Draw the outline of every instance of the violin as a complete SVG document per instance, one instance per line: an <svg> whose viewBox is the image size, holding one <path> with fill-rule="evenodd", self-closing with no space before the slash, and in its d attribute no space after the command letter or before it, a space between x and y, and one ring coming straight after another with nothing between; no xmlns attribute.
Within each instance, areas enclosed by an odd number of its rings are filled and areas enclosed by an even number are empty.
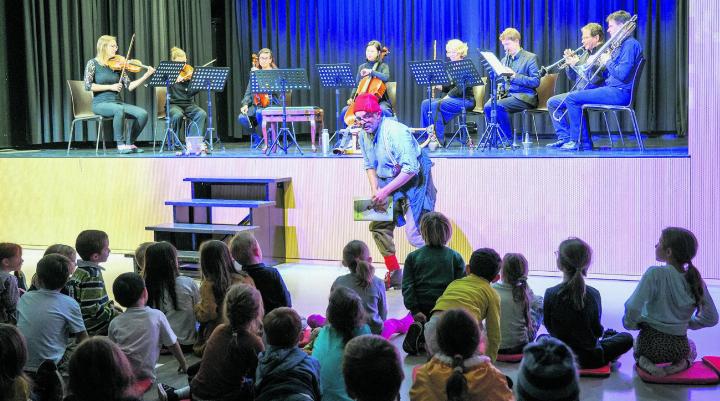
<svg viewBox="0 0 720 401"><path fill-rule="evenodd" d="M355 125L354 101L357 96L364 93L370 93L376 96L379 100L386 93L386 85L381 79L367 75L360 80L351 104L350 104L346 113L344 119L348 127ZM384 58L389 52L388 47L383 47L373 67L374 72L377 69Z"/></svg>
<svg viewBox="0 0 720 401"><path fill-rule="evenodd" d="M145 65L138 59L133 59L127 60L124 56L116 55L109 58L106 64L108 67L114 71L122 71L124 70L128 72L137 73L143 69L147 69L149 67Z"/></svg>
<svg viewBox="0 0 720 401"><path fill-rule="evenodd" d="M255 106L259 106L264 108L269 106L270 102L270 98L269 94L257 93L259 94L253 94L253 102ZM253 70L260 69L259 59L258 55L253 53L252 58Z"/></svg>
<svg viewBox="0 0 720 401"><path fill-rule="evenodd" d="M181 70L179 74L179 82L184 82L189 80L192 79L192 75L194 71L194 69L191 65L187 64L185 64ZM216 59L213 59L207 63L201 66L201 67L205 67L212 63L216 61Z"/></svg>

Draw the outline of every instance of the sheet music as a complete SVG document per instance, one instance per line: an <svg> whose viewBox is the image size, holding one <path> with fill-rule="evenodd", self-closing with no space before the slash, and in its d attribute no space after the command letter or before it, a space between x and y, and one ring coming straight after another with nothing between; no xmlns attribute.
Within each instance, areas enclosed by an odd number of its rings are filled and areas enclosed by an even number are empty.
<svg viewBox="0 0 720 401"><path fill-rule="evenodd" d="M485 51L480 51L481 54L490 65L496 74L502 76L510 76L514 73L510 68L502 64L498 58L496 57L494 53Z"/></svg>

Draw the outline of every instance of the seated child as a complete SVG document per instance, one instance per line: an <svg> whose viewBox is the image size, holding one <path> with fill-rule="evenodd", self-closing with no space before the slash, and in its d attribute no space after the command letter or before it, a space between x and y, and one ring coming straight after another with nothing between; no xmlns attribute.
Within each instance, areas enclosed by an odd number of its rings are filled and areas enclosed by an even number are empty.
<svg viewBox="0 0 720 401"><path fill-rule="evenodd" d="M0 323L4 323L15 324L17 320L17 305L20 295L20 291L18 285L18 277L14 274L20 271L23 262L22 255L22 249L18 244L10 243L0 243Z"/></svg>
<svg viewBox="0 0 720 401"><path fill-rule="evenodd" d="M404 376L401 359L396 349L387 339L374 335L363 335L354 338L347 343L344 351L343 374L348 395L353 399L359 401L394 401L399 399L399 392Z"/></svg>
<svg viewBox="0 0 720 401"><path fill-rule="evenodd" d="M318 361L304 352L297 346L303 334L301 317L293 309L285 307L279 307L267 314L263 320L264 331L267 348L258 355L258 363L255 382L255 401L312 400L320 401L322 397L322 392L320 384L320 365Z"/></svg>
<svg viewBox="0 0 720 401"><path fill-rule="evenodd" d="M451 282L465 276L465 264L461 255L452 249L446 246L452 235L452 227L449 220L442 214L438 212L429 212L424 214L420 221L420 231L426 245L408 254L405 261L402 287L403 301L405 306L413 315L422 314L421 321L426 321L439 298Z"/></svg>
<svg viewBox="0 0 720 401"><path fill-rule="evenodd" d="M507 377L495 367L487 356L482 355L477 351L482 349L482 328L473 316L463 309L451 309L445 311L437 325L437 342L439 350L429 362L419 368L410 392L410 401L425 401L466 399L471 400L481 399L494 400L513 400L513 395L508 385Z"/></svg>
<svg viewBox="0 0 720 401"><path fill-rule="evenodd" d="M262 339L257 334L262 323L263 309L261 295L255 288L245 284L234 284L228 291L225 301L225 314L226 322L217 327L208 341L198 372L191 381L190 388L193 398L205 400L239 400L252 399L254 379L258 363L258 353L264 350ZM185 392L180 396L185 397Z"/></svg>
<svg viewBox="0 0 720 401"><path fill-rule="evenodd" d="M113 292L120 305L127 308L125 312L110 322L108 338L118 344L129 360L137 380L149 379L155 380L155 366L159 358L160 349L161 345L169 348L179 363L181 372L187 371L187 364L176 337L165 316L161 311L146 306L148 294L142 277L136 273L123 273L113 282Z"/></svg>
<svg viewBox="0 0 720 401"><path fill-rule="evenodd" d="M136 272L142 275L145 266L146 252L147 248L156 243L154 242L143 242L137 247L134 253L134 267Z"/></svg>
<svg viewBox="0 0 720 401"><path fill-rule="evenodd" d="M193 348L194 353L198 356L202 356L207 342L214 330L222 321L222 306L226 293L232 285L242 283L254 286L252 278L245 272L237 272L228 246L224 242L217 240L209 240L202 243L199 250L202 279L199 290L199 302L194 307L195 317L200 324L198 336Z"/></svg>
<svg viewBox="0 0 720 401"><path fill-rule="evenodd" d="M68 258L70 262L69 271L69 275L72 276L76 270L77 264L77 254L75 250L72 246L61 244L55 244L48 247L43 254L44 257L50 254L59 254ZM69 279L60 291L61 294L71 296L71 289L69 283ZM33 291L38 289L37 280L37 273L31 278L31 285L28 291Z"/></svg>
<svg viewBox="0 0 720 401"><path fill-rule="evenodd" d="M71 264L70 260L61 254L50 254L45 256L38 262L36 274L37 290L26 293L20 300L18 306L18 328L26 339L28 351L28 359L24 370L35 373L45 360L51 360L63 371L65 363L69 360L71 353L68 347L68 341L71 336L75 336L75 342L79 343L88 338L78 303L70 297L60 293L67 281Z"/></svg>
<svg viewBox="0 0 720 401"><path fill-rule="evenodd" d="M662 266L652 266L643 275L637 287L625 304L624 327L631 330L640 330L634 348L634 356L640 367L656 376L663 376L687 369L697 356L695 345L687 336L687 329L695 330L715 326L718 322L718 311L698 269L694 266L692 260L696 254L698 243L693 233L683 228L669 227L663 230L660 238L655 246L656 260L666 264ZM659 363L671 363L667 366L659 367Z"/></svg>
<svg viewBox="0 0 720 401"><path fill-rule="evenodd" d="M549 336L543 335L535 342L528 345L524 348L522 359L514 388L516 401L580 401L580 396L578 373L575 364L575 357L571 350L562 341Z"/></svg>
<svg viewBox="0 0 720 401"><path fill-rule="evenodd" d="M68 283L70 294L80 305L85 327L89 335L106 335L110 321L122 312L109 300L102 273L104 269L99 264L106 262L110 253L108 236L105 232L97 230L85 230L79 234L76 240L75 248L81 259L77 264L77 268Z"/></svg>
<svg viewBox="0 0 720 401"><path fill-rule="evenodd" d="M592 250L588 244L578 238L570 238L563 241L556 252L558 269L563 273L563 282L546 290L544 300L544 320L548 333L568 345L577 357L581 368L590 369L602 367L616 360L633 346L633 337L628 333L618 333L613 330L604 331L601 321L601 298L598 290L585 284L585 277L591 261Z"/></svg>
<svg viewBox="0 0 720 401"><path fill-rule="evenodd" d="M274 309L280 307L292 307L291 297L282 277L277 269L272 267L267 266L262 262L263 258L262 252L259 244L255 237L250 231L241 232L234 236L230 243L230 247L233 258L242 266L242 270L248 273L252 278L256 287L260 292L262 296L265 313L268 313Z"/></svg>
<svg viewBox="0 0 720 401"><path fill-rule="evenodd" d="M327 316L328 324L321 329L316 338L312 354L320 363L323 400L327 401L340 400L350 400L346 390L343 376L338 373L342 371L343 351L348 341L357 336L370 333L370 328L365 322L361 299L354 291L346 287L338 286L330 295L327 310Z"/></svg>
<svg viewBox="0 0 720 401"><path fill-rule="evenodd" d="M66 397L64 401L142 401L138 394L132 394L132 385L135 380L131 366L122 350L115 344L105 337L98 336L91 338L79 345L69 362L69 389L70 395Z"/></svg>
<svg viewBox="0 0 720 401"><path fill-rule="evenodd" d="M27 359L27 350L24 338L16 327L10 324L0 323L0 365L0 395L3 400L14 401L25 401L30 399L30 381L23 372Z"/></svg>
<svg viewBox="0 0 720 401"><path fill-rule="evenodd" d="M437 301L429 321L425 326L424 333L427 345L427 350L430 355L434 355L438 350L436 335L436 327L444 311L455 308L461 308L467 311L481 324L483 320L486 322L488 343L485 354L493 361L496 359L500 342L500 297L490 284L498 280L501 260L497 252L489 248L482 248L473 252L467 267L467 276L452 282Z"/></svg>
<svg viewBox="0 0 720 401"><path fill-rule="evenodd" d="M191 277L181 276L179 272L176 247L167 242L157 242L149 246L146 251L144 278L148 294L148 300L147 305L164 313L184 352L191 352L197 338L196 325L196 320L193 307L200 301L199 290L197 285Z"/></svg>
<svg viewBox="0 0 720 401"><path fill-rule="evenodd" d="M492 286L499 295L501 315L500 325L501 337L499 354L520 354L525 346L530 342L534 341L537 332L542 321L542 309L543 297L534 295L527 282L528 277L528 260L520 253L507 253L503 259L501 273L501 282L492 283Z"/></svg>

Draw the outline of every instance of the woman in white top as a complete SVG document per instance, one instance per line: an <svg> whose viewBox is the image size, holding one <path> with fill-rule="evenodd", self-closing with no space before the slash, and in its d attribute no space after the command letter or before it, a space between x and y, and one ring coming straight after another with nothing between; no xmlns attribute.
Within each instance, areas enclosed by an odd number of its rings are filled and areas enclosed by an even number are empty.
<svg viewBox="0 0 720 401"><path fill-rule="evenodd" d="M692 260L696 254L698 243L693 233L686 229L675 227L669 227L663 230L660 238L655 246L657 261L667 263L663 266L652 266L644 274L635 290L625 304L624 327L631 330L640 330L634 348L634 354L639 366L655 376L664 376L688 369L697 355L694 344L687 336L687 329L695 330L706 327L712 327L718 323L718 312L697 268L693 265ZM672 363L660 368L659 363Z"/></svg>

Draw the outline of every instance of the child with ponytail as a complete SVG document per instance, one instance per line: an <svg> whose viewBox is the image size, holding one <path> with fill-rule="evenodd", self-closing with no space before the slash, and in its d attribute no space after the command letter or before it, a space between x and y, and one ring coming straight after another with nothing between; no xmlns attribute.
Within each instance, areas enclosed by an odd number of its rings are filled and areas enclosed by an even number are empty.
<svg viewBox="0 0 720 401"><path fill-rule="evenodd" d="M616 360L633 346L633 337L628 333L618 333L610 329L604 331L600 321L602 312L600 291L585 284L585 279L592 257L592 250L588 244L581 239L572 237L563 241L555 253L557 257L557 266L563 274L563 282L546 290L544 300L544 320L548 333L566 343L576 355L581 368L589 369L602 367Z"/></svg>
<svg viewBox="0 0 720 401"><path fill-rule="evenodd" d="M687 329L695 330L715 326L718 322L718 312L698 269L693 264L692 259L696 255L698 244L694 234L685 228L669 227L662 231L660 238L655 246L656 261L667 263L663 266L652 266L643 275L637 287L625 304L624 327L630 330L640 330L634 349L634 355L639 366L654 376L663 376L679 372L688 368L697 355L695 345L687 336ZM662 367L656 364L671 363Z"/></svg>
<svg viewBox="0 0 720 401"><path fill-rule="evenodd" d="M439 350L429 362L419 368L410 392L410 401L430 401L441 400L458 401L484 399L491 400L514 400L513 395L508 385L506 376L493 365L489 357L479 354L478 349L484 349L484 341L481 326L472 315L462 309L449 309L443 314L437 326L437 339Z"/></svg>
<svg viewBox="0 0 720 401"><path fill-rule="evenodd" d="M543 297L534 295L527 282L528 266L527 259L520 253L508 253L503 257L501 272L501 282L492 283L492 286L501 298L500 309L502 318L500 322L501 337L499 354L521 354L524 346L533 341L542 322L542 309Z"/></svg>

